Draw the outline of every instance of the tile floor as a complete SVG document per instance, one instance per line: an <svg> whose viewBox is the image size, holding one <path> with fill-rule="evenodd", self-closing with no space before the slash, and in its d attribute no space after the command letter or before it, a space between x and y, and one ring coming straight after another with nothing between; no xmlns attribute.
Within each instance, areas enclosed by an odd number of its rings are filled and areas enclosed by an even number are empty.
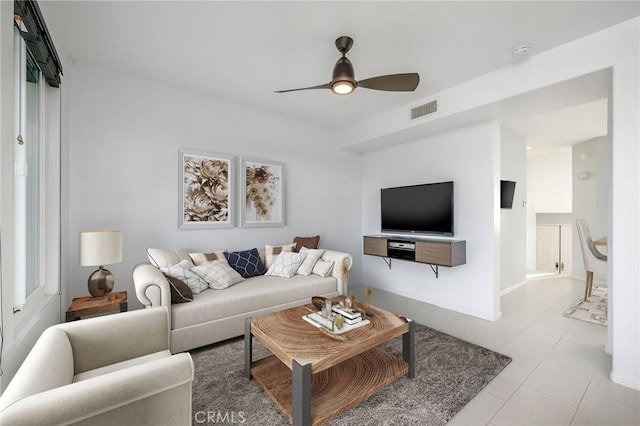
<svg viewBox="0 0 640 426"><path fill-rule="evenodd" d="M391 311L400 312L420 323L512 357L513 361L450 421L448 425L615 425L640 426L640 392L615 384L609 380L611 357L605 354L606 327L563 317L563 313L584 291L584 283L566 276L533 280L501 298L502 318L494 323L376 289L374 293L373 303Z"/></svg>

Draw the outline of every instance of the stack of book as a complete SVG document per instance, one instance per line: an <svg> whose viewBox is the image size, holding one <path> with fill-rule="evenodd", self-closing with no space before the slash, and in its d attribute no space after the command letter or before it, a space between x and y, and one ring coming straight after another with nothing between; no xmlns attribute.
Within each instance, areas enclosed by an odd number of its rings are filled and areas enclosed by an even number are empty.
<svg viewBox="0 0 640 426"><path fill-rule="evenodd" d="M345 324L352 326L357 324L363 321L364 319L360 311L348 308L342 308L338 306L333 306L332 308L333 312L342 315L344 319Z"/></svg>
<svg viewBox="0 0 640 426"><path fill-rule="evenodd" d="M324 314L320 312L311 312L308 314L302 316L303 319L316 327L322 327L338 335L366 325L370 323L370 321L364 317L360 311L346 308L341 308L338 306L332 306L332 311L334 315L339 314L343 317L344 321L343 327L339 329L333 325L333 321L324 316Z"/></svg>

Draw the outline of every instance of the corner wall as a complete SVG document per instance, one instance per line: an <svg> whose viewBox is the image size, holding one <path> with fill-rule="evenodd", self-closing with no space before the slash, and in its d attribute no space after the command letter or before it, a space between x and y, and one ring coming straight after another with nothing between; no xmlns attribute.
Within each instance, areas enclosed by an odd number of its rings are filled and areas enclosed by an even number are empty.
<svg viewBox="0 0 640 426"><path fill-rule="evenodd" d="M575 229L575 221L580 218L585 219L594 240L608 235L609 229L609 215L611 195L611 140L609 136L592 139L572 146L573 183L572 212L572 229ZM577 231L573 233L573 270L572 275L585 279L586 274ZM606 274L595 274L595 281L606 281ZM582 173L588 173L588 177L579 178Z"/></svg>
<svg viewBox="0 0 640 426"><path fill-rule="evenodd" d="M115 290L128 290L130 310L142 307L136 298L132 280L132 269L137 263L146 261L146 249L150 247L169 248L180 247L192 251L219 250L238 250L290 242L296 236L321 235L320 247L344 251L356 256L360 249L360 162L359 155L340 150L330 130L274 114L218 100L80 63L70 64L65 68L69 120L68 139L63 149L63 170L68 170L63 182L65 205L63 217L68 223L63 239L63 264L70 282L69 298L87 295L86 280L94 268L79 266L79 231L98 229L117 229L123 231L124 261L120 264L108 266L115 276ZM179 147L278 161L284 164L285 210L286 226L271 228L240 228L238 209L236 227L231 229L178 230L178 151ZM358 263L352 267L350 282L357 285L360 281Z"/></svg>
<svg viewBox="0 0 640 426"><path fill-rule="evenodd" d="M526 281L527 237L526 223L527 219L527 209L524 202L527 198L527 185L528 181L526 163L526 140L506 127L501 126L500 133L500 150L501 154L499 179L515 181L516 185L512 209L500 209L500 266L501 270L500 289L503 291Z"/></svg>
<svg viewBox="0 0 640 426"><path fill-rule="evenodd" d="M608 278L610 283L611 311L609 327L613 361L611 376L612 381L640 390L640 314L638 310L640 303L640 226L640 167L639 127L640 71L640 17L627 21L534 56L513 67L507 67L425 98L427 102L437 97L442 108L430 118L414 123L407 123L408 105L354 124L342 132L345 148L363 151L401 142L417 132L424 132L427 127L441 128L448 125L447 121L458 113L472 118L474 108L494 105L522 94L605 70L611 70L611 99L609 105L612 142L612 193L609 250L610 257Z"/></svg>
<svg viewBox="0 0 640 426"><path fill-rule="evenodd" d="M494 233L494 223L499 221L499 126L497 122L487 122L424 138L400 145L364 154L362 162L363 228L364 235L380 233L380 188L454 180L454 238L467 240L466 264L451 268L441 267L437 280L428 265L397 260L393 260L391 269L378 257L362 255L363 282L385 290L490 320L497 319L500 315L494 290L499 288L500 269L496 257L499 253L499 235Z"/></svg>

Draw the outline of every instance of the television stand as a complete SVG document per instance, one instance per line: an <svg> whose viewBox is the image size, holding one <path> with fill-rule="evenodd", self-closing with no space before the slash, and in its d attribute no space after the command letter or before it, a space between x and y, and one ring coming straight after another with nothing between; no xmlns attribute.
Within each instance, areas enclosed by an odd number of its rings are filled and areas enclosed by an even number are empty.
<svg viewBox="0 0 640 426"><path fill-rule="evenodd" d="M382 257L390 270L392 258L393 259L429 264L437 279L439 274L439 266L451 267L466 264L466 241L451 239L433 239L418 237L403 237L379 235L363 236L363 254Z"/></svg>

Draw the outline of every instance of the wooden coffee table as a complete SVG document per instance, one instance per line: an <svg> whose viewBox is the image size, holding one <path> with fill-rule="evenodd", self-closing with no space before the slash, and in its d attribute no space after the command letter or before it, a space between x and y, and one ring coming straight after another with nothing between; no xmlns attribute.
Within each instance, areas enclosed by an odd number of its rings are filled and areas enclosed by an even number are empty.
<svg viewBox="0 0 640 426"><path fill-rule="evenodd" d="M334 340L324 335L315 327L301 318L315 307L310 304L248 319L245 323L245 374L248 379L254 378L293 425L310 425L323 424L372 395L383 387L406 375L410 378L415 377L415 325L413 321L372 306L366 308L375 314L370 319L370 324L350 331L345 334L348 340L344 342ZM381 344L401 335L403 336L403 355L402 359L379 348ZM252 362L252 340L254 336L274 355Z"/></svg>

